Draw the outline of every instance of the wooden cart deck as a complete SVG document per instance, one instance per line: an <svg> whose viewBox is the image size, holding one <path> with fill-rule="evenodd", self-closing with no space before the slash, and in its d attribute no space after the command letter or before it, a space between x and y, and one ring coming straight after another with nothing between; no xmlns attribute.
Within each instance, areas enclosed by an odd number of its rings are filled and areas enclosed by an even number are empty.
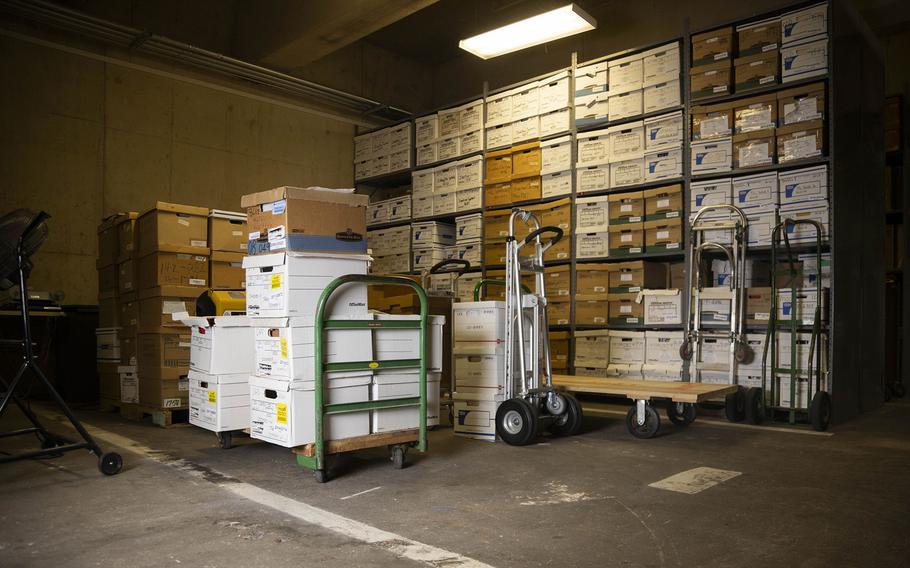
<svg viewBox="0 0 910 568"><path fill-rule="evenodd" d="M335 454L354 451L363 449L415 442L419 439L419 429L411 429L383 433L379 433L339 440L326 441L325 448L325 454ZM307 444L290 449L294 454L309 457L315 456L315 444Z"/></svg>
<svg viewBox="0 0 910 568"><path fill-rule="evenodd" d="M697 403L709 400L721 399L728 394L736 391L739 386L683 382L591 377L585 376L553 375L552 379L554 386L560 386L571 392L625 396L630 399L637 400L648 400L654 398L664 398L683 403Z"/></svg>

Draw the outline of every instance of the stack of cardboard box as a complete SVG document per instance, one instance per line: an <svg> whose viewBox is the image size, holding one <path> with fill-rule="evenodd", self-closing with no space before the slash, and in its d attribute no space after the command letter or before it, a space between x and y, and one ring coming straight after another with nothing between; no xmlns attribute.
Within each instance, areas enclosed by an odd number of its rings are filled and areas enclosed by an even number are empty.
<svg viewBox="0 0 910 568"><path fill-rule="evenodd" d="M216 290L242 290L245 286L245 277L242 265L242 260L247 251L248 241L248 233L246 223L246 214L212 209L209 214L209 237L211 253L210 266L210 288Z"/></svg>

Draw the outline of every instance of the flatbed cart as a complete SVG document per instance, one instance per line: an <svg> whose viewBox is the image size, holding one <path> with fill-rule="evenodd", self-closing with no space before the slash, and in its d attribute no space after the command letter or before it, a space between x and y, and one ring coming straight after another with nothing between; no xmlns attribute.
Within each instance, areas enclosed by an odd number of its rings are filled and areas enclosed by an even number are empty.
<svg viewBox="0 0 910 568"><path fill-rule="evenodd" d="M703 369L701 361L703 339L729 340L729 355L725 371L729 374L727 383L735 388L725 395L725 413L728 420L738 422L745 418L754 425L762 420L762 390L757 387L746 389L736 386L736 368L738 363L745 363L754 356L744 339L745 265L748 236L748 219L739 207L724 204L701 207L690 223L689 241L688 288L691 292L685 327L685 339L679 350L680 358L689 362L688 381L693 382L691 362L695 363L695 381L700 382L700 370L715 370ZM724 298L731 302L729 330L702 328L702 295L706 292L702 276L702 259L705 251L721 251L729 263L731 274ZM706 238L706 231L731 230L733 239L729 246ZM706 219L705 216L715 213L724 214L722 219Z"/></svg>
<svg viewBox="0 0 910 568"><path fill-rule="evenodd" d="M339 276L324 289L317 303L314 326L314 349L315 367L314 386L315 442L292 448L298 464L313 471L317 483L328 481L327 456L375 447L388 446L395 469L404 468L407 450L412 447L423 453L427 451L427 359L426 355L427 335L428 301L424 289L417 283L403 277L366 275ZM350 283L362 283L366 285L410 286L418 296L420 304L420 319L416 320L326 319L326 308L333 293L340 287ZM419 329L419 359L326 363L325 358L326 331L332 329L375 329L380 328ZM326 404L324 394L326 376L328 372L367 371L370 370L419 368L419 396L339 404ZM381 433L330 441L324 439L326 416L337 414L419 406L419 428Z"/></svg>
<svg viewBox="0 0 910 568"><path fill-rule="evenodd" d="M582 407L574 397L553 386L549 349L543 254L563 237L563 230L557 227L541 227L537 217L531 212L514 208L509 219L509 233L506 244L504 364L505 376L504 400L496 411L495 426L497 436L509 445L527 445L536 439L541 430L545 428L555 435L564 436L575 434L582 424ZM521 279L522 270L534 274L534 292L528 293L522 290ZM530 233L523 239L516 239L514 230L516 221L526 223ZM523 247L532 245L532 255L523 258L521 254ZM547 243L540 240L543 235L551 235Z"/></svg>
<svg viewBox="0 0 910 568"><path fill-rule="evenodd" d="M668 420L679 426L688 426L696 419L696 404L712 400L721 399L737 390L737 385L721 385L687 382L608 378L580 376L556 375L552 378L554 384L570 392L581 394L592 394L622 396L635 401L635 405L630 408L626 416L626 426L630 434L638 438L645 439L652 438L658 433L660 426L660 418L653 406L652 400L668 399L666 411Z"/></svg>
<svg viewBox="0 0 910 568"><path fill-rule="evenodd" d="M830 423L831 405L829 393L822 388L821 348L820 341L821 337L823 293L821 270L823 227L816 221L807 219L797 220L787 218L773 228L770 266L777 267L777 250L783 240L790 279L790 290L791 314L788 320L779 320L780 310L776 277L772 279L771 308L762 360L762 390L770 386L770 399L763 409L768 418L773 419L776 411L787 412L789 424L795 424L799 415L807 413L809 422L816 431L825 431ZM814 228L816 235L816 264L818 272L816 279L816 304L811 327L807 370L807 393L808 409L799 408L798 399L800 370L798 366L797 347L798 334L801 327L802 314L797 313L797 297L796 266L788 234L801 224ZM779 366L779 354L778 333L782 330L789 330L790 348L790 367L785 369ZM783 375L789 377L790 391L789 406L781 405L780 380Z"/></svg>

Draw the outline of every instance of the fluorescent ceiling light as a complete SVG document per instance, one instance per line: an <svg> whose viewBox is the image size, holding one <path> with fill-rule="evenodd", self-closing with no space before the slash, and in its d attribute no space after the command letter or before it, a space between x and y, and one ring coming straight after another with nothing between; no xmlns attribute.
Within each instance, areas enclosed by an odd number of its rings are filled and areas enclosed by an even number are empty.
<svg viewBox="0 0 910 568"><path fill-rule="evenodd" d="M487 59L595 29L597 21L574 4L566 6L528 18L460 41L459 47L483 59Z"/></svg>

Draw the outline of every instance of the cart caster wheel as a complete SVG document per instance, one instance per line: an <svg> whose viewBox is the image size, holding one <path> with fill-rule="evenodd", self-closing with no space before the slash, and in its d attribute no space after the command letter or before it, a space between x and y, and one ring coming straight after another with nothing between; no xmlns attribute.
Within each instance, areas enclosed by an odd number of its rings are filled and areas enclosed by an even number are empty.
<svg viewBox="0 0 910 568"><path fill-rule="evenodd" d="M889 402L892 400L893 392L892 386L886 384L883 388L883 396L884 402Z"/></svg>
<svg viewBox="0 0 910 568"><path fill-rule="evenodd" d="M221 432L217 434L219 442L220 447L225 450L233 448L232 441L232 432L227 431L225 432Z"/></svg>
<svg viewBox="0 0 910 568"><path fill-rule="evenodd" d="M748 345L741 341L736 341L734 349L734 355L737 362L741 364L746 364L751 362L754 357L754 353Z"/></svg>
<svg viewBox="0 0 910 568"><path fill-rule="evenodd" d="M692 423L696 418L696 405L692 403L678 403L670 401L666 409L667 418L674 424L681 427L685 427Z"/></svg>
<svg viewBox="0 0 910 568"><path fill-rule="evenodd" d="M902 382L895 382L892 387L892 391L895 397L902 398L906 395L906 391L904 386Z"/></svg>
<svg viewBox="0 0 910 568"><path fill-rule="evenodd" d="M736 391L725 396L725 415L729 422L741 422L745 416L745 396L742 388L740 388Z"/></svg>
<svg viewBox="0 0 910 568"><path fill-rule="evenodd" d="M638 424L636 406L633 406L627 414L626 419L627 430L636 438L647 439L654 437L658 431L660 426L660 419L658 414L650 405L646 405L645 410L645 420L644 424Z"/></svg>
<svg viewBox="0 0 910 568"><path fill-rule="evenodd" d="M521 446L527 445L535 439L538 425L537 408L524 399L520 398L513 398L502 403L496 413L496 434L505 442L510 445Z"/></svg>
<svg viewBox="0 0 910 568"><path fill-rule="evenodd" d="M103 454L99 459L98 466L100 471L105 475L110 476L118 474L122 470L123 462L122 458L119 453L112 452Z"/></svg>
<svg viewBox="0 0 910 568"><path fill-rule="evenodd" d="M693 353L693 347L690 341L687 341L680 345L679 351L680 359L687 361L691 360Z"/></svg>
<svg viewBox="0 0 910 568"><path fill-rule="evenodd" d="M39 431L40 432L35 432L36 436L40 443L40 449L50 449L55 447L58 445L56 439L50 436L46 436L46 435Z"/></svg>
<svg viewBox="0 0 910 568"><path fill-rule="evenodd" d="M809 412L810 422L814 430L819 431L826 431L830 422L831 406L830 395L824 391L818 391L813 397Z"/></svg>
<svg viewBox="0 0 910 568"><path fill-rule="evenodd" d="M565 394L560 396L566 401L566 409L565 413L554 420L549 429L552 434L559 437L574 435L579 431L582 424L583 415L580 403L574 396Z"/></svg>
<svg viewBox="0 0 910 568"><path fill-rule="evenodd" d="M322 470L318 469L314 471L314 477L316 482L321 484L327 482L329 478L327 470Z"/></svg>
<svg viewBox="0 0 910 568"><path fill-rule="evenodd" d="M751 387L746 390L745 397L745 405L744 412L745 420L750 424L757 425L762 423L764 419L764 406L762 393L762 389L757 387Z"/></svg>
<svg viewBox="0 0 910 568"><path fill-rule="evenodd" d="M406 464L405 460L406 456L406 449L400 446L392 447L391 460L394 468L399 470L404 468Z"/></svg>
<svg viewBox="0 0 910 568"><path fill-rule="evenodd" d="M453 407L450 404L448 412L449 424L453 426L455 425L455 423Z"/></svg>

